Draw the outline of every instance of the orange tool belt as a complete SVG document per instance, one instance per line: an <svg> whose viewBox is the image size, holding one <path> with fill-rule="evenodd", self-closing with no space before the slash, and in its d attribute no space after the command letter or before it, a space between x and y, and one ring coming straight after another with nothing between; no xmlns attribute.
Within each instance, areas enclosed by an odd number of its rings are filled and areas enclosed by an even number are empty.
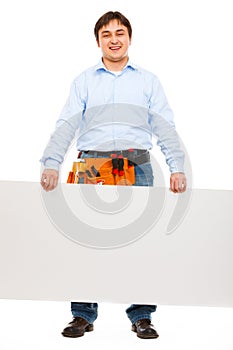
<svg viewBox="0 0 233 350"><path fill-rule="evenodd" d="M70 171L68 176L67 183L79 183L80 179L83 178L85 184L108 185L124 185L129 186L135 184L135 179L134 166L133 162L126 158L121 155L114 155L113 153L112 158L78 158L78 161L74 162L73 163L72 171Z"/></svg>

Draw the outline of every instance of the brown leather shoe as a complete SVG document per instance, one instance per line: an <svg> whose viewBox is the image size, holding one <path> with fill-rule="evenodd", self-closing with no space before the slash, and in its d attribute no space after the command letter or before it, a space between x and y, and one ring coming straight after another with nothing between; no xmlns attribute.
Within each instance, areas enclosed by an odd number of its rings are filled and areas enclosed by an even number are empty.
<svg viewBox="0 0 233 350"><path fill-rule="evenodd" d="M149 319L142 319L133 324L132 327L132 331L136 332L137 333L137 337L145 339L158 338L159 336L153 325Z"/></svg>
<svg viewBox="0 0 233 350"><path fill-rule="evenodd" d="M68 325L62 332L62 335L66 337L70 337L74 338L83 336L85 332L88 332L93 331L94 327L93 324L89 324L86 320L80 317L74 317L73 319Z"/></svg>

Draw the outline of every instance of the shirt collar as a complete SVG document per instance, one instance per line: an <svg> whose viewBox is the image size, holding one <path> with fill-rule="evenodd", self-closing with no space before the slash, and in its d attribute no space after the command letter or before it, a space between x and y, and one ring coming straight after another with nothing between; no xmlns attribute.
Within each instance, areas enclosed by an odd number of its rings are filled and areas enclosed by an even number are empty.
<svg viewBox="0 0 233 350"><path fill-rule="evenodd" d="M96 66L95 65L95 70L98 71L103 70L108 71L108 70L105 66L101 58L100 60ZM134 64L132 63L130 59L129 59L125 67L124 66L124 70L130 68L134 70L138 70L138 67Z"/></svg>

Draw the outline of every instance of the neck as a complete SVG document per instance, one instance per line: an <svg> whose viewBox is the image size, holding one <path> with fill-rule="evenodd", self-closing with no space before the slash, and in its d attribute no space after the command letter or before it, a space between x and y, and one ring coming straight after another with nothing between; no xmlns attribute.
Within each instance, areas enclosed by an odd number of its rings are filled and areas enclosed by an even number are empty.
<svg viewBox="0 0 233 350"><path fill-rule="evenodd" d="M123 69L126 65L128 61L128 56L127 56L122 59L123 60L117 61L111 61L103 57L102 59L105 66L108 70L113 71L119 71L123 70Z"/></svg>

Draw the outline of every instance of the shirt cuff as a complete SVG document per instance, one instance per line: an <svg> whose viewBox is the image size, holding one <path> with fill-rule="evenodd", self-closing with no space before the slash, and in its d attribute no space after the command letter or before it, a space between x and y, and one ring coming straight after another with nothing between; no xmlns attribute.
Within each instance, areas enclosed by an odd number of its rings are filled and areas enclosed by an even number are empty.
<svg viewBox="0 0 233 350"><path fill-rule="evenodd" d="M59 171L60 169L60 164L57 160L49 158L45 159L41 159L40 161L41 161L42 164L43 162L44 168L49 169L53 169Z"/></svg>
<svg viewBox="0 0 233 350"><path fill-rule="evenodd" d="M175 166L170 166L170 170L171 174L176 173L185 173L184 168L182 165L177 166L177 165Z"/></svg>

